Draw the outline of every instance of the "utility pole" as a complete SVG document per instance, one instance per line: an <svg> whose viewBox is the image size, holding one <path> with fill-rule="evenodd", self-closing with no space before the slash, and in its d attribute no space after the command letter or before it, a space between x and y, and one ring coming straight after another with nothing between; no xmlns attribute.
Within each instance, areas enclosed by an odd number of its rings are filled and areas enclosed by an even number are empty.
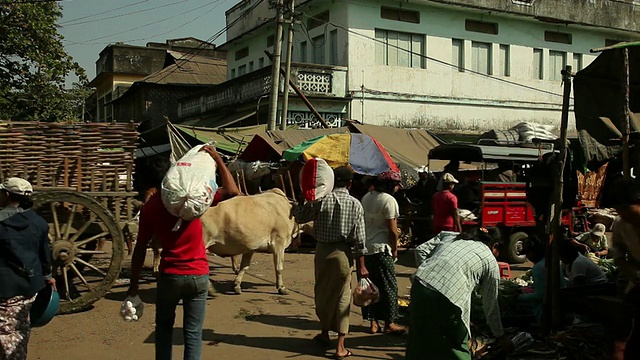
<svg viewBox="0 0 640 360"><path fill-rule="evenodd" d="M293 48L294 26L295 16L294 14L295 0L288 0L289 6L290 16L288 22L287 50L285 70L284 88L281 118L280 126L280 130L286 130L287 122L288 111L289 93L289 86L291 67L292 54Z"/></svg>
<svg viewBox="0 0 640 360"><path fill-rule="evenodd" d="M278 106L279 86L279 72L281 64L282 39L283 35L283 25L284 19L282 7L283 5L283 0L276 0L276 19L277 19L275 40L274 47L274 55L272 63L271 85L269 109L269 116L267 130L275 130L276 124Z"/></svg>

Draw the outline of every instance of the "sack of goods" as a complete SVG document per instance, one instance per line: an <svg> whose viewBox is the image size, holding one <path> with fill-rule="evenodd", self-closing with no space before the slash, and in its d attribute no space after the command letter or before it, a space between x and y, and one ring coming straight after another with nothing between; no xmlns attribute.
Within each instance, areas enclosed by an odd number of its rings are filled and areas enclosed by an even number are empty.
<svg viewBox="0 0 640 360"><path fill-rule="evenodd" d="M127 296L127 298L123 301L121 305L120 314L125 321L129 322L134 321L138 321L142 317L144 306L140 298L136 295L135 297Z"/></svg>
<svg viewBox="0 0 640 360"><path fill-rule="evenodd" d="M304 199L309 202L319 200L333 191L334 183L334 176L333 169L328 165L326 161L320 158L313 158L308 160L301 170L299 180L302 193Z"/></svg>
<svg viewBox="0 0 640 360"><path fill-rule="evenodd" d="M356 287L353 292L353 304L356 306L363 307L375 303L379 300L379 289L367 278L362 278L359 283Z"/></svg>
<svg viewBox="0 0 640 360"><path fill-rule="evenodd" d="M173 215L183 220L193 220L199 217L211 206L215 194L217 190L216 177L216 163L208 153L198 151L202 148L202 144L193 148L171 166L163 180L161 186L161 195L162 201L167 210ZM179 227L180 223L175 225Z"/></svg>

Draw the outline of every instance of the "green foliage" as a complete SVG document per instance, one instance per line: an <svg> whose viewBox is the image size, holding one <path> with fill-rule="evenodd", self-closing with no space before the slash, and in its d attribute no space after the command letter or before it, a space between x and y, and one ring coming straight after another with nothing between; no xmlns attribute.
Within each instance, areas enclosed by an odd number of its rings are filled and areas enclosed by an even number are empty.
<svg viewBox="0 0 640 360"><path fill-rule="evenodd" d="M28 120L51 121L69 121L79 116L78 106L87 94L87 78L83 69L66 53L62 42L63 38L58 32L56 21L62 16L61 7L55 2L22 3L15 1L0 4L0 119L22 121ZM70 90L64 88L65 78L71 74L77 76L79 80Z"/></svg>

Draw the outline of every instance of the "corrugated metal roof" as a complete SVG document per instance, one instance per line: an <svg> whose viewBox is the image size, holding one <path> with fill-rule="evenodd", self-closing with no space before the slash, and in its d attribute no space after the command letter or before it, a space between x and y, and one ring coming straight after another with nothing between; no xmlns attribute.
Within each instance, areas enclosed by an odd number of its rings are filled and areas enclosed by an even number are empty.
<svg viewBox="0 0 640 360"><path fill-rule="evenodd" d="M174 56L176 63L168 66L161 70L142 79L137 82L154 84L209 85L215 85L227 81L227 69L226 60L220 59L213 59L196 55L192 55L171 51L171 55Z"/></svg>

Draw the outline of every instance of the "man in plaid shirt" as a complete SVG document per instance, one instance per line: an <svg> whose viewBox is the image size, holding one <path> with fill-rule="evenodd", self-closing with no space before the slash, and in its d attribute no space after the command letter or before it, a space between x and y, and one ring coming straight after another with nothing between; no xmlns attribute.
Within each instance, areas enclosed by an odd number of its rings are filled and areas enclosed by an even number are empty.
<svg viewBox="0 0 640 360"><path fill-rule="evenodd" d="M346 167L340 167L334 170L335 184L333 192L317 202L310 202L300 206L293 206L292 213L298 223L314 221L314 228L317 242L314 261L315 275L315 285L314 289L316 312L321 324L322 332L314 337L315 341L324 346L328 346L330 342L329 331L338 332L338 337L335 358L340 359L353 355L344 345L345 336L349 328L349 319L351 299L351 274L354 254L358 258L357 265L359 277L368 277L368 272L364 264L364 256L366 252L365 243L366 238L365 233L364 212L360 201L348 194L353 175L350 169Z"/></svg>
<svg viewBox="0 0 640 360"><path fill-rule="evenodd" d="M470 334L470 310L472 293L478 285L482 286L483 309L489 326L494 336L498 338L498 344L508 351L512 346L511 341L504 335L498 303L498 288L500 280L499 268L496 260L501 245L499 232L495 229L483 229L477 229L474 240L461 239L458 233L444 231L416 249L416 259L419 266L413 277L410 310L410 331L407 343L406 360L413 360L429 358L438 359L471 359L467 341Z"/></svg>

